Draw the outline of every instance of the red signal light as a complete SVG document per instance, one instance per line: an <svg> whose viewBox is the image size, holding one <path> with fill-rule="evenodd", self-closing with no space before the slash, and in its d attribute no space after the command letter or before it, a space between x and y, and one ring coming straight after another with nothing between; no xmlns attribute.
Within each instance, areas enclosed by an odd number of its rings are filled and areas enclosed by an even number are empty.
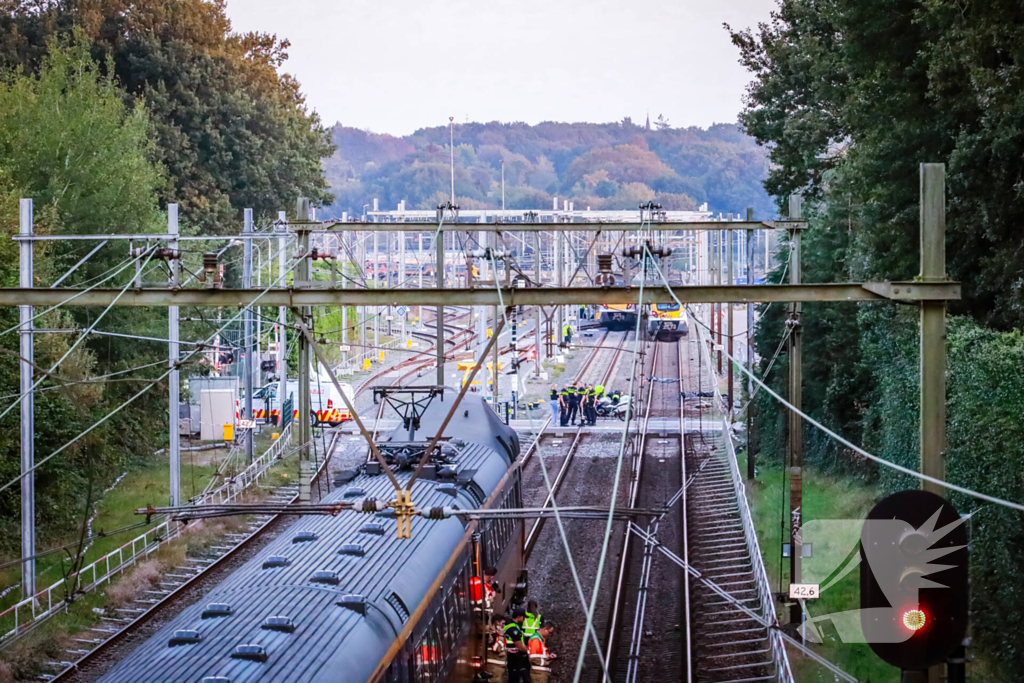
<svg viewBox="0 0 1024 683"><path fill-rule="evenodd" d="M913 632L916 632L925 626L927 622L927 617L924 611L920 609L911 609L905 611L902 616L902 622L905 628Z"/></svg>

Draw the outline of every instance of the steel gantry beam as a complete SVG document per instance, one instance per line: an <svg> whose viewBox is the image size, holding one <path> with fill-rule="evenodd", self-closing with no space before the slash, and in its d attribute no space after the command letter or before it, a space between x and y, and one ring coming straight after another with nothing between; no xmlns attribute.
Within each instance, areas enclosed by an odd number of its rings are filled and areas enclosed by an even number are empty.
<svg viewBox="0 0 1024 683"><path fill-rule="evenodd" d="M465 305L486 306L504 305L639 304L640 287L546 287L542 288L478 289L474 288L365 290L353 289L201 289L172 291L168 289L146 288L124 292L116 305L143 307L186 306L236 307L258 303L264 306L369 306L412 305L435 306ZM909 302L960 300L960 283L948 281L916 282L880 282L832 284L700 286L659 287L644 286L643 304L672 303L677 299L685 304L702 303L731 303L877 301L889 300ZM0 306L109 306L122 291L115 289L64 289L0 288Z"/></svg>

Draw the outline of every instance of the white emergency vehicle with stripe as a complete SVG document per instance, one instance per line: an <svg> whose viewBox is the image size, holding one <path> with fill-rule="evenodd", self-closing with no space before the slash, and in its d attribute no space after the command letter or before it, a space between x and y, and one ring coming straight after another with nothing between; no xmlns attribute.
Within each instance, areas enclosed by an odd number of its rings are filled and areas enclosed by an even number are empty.
<svg viewBox="0 0 1024 683"><path fill-rule="evenodd" d="M352 418L343 399L329 377L310 373L310 409L314 422L319 425L337 426ZM277 395L279 388L279 382L263 386L254 393L253 402L254 417L258 423L267 423L269 409L270 423L277 423L281 402ZM286 385L288 397L292 398L293 419L298 419L298 379L288 379ZM354 392L350 384L341 381L340 385L350 402L354 402Z"/></svg>

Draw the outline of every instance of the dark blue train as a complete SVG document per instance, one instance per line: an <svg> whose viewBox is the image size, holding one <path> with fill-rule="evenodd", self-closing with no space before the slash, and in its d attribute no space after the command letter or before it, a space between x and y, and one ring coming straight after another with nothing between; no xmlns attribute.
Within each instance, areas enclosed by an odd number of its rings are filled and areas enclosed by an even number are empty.
<svg viewBox="0 0 1024 683"><path fill-rule="evenodd" d="M385 513L365 514L347 510L336 517L313 516L300 519L197 603L190 606L101 677L102 683L168 683L329 682L333 683L471 681L482 653L480 610L472 605L471 580L481 578L484 566L497 566L495 610L505 609L523 580L523 521L500 519L466 523L454 517L438 521L414 518L411 540L396 538L396 520ZM462 508L513 508L523 506L517 433L502 423L481 397L467 394L445 431L443 447L414 485L413 500L420 508L448 506ZM380 444L404 487L426 442L436 433L458 392L448 389L431 400L417 426L400 427ZM341 476L341 484L321 502L367 498L394 500L394 490L374 460Z"/></svg>

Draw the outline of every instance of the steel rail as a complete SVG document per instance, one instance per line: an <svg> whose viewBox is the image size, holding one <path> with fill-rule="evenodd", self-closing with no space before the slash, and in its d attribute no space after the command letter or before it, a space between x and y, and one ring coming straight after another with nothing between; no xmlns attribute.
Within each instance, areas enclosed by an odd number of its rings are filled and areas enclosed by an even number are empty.
<svg viewBox="0 0 1024 683"><path fill-rule="evenodd" d="M583 434L583 424L577 428L574 438L545 499L542 508L546 509L550 507L553 499L557 495L566 476L572 464ZM529 558L542 530L545 518L541 517L536 520L528 533L524 547L524 563ZM627 332L619 342L618 346L614 350L614 354L603 376L601 384L607 383L614 372L628 336ZM574 383L578 383L585 375L601 350L611 349L602 345L607 338L607 331L600 344L590 355L574 379Z"/></svg>
<svg viewBox="0 0 1024 683"><path fill-rule="evenodd" d="M687 489L689 485L686 464L685 431L686 427L685 416L685 398L680 397L680 427L681 491L680 514L682 523L683 561L689 565L690 560L689 555L687 503ZM690 578L688 573L683 576L684 604L684 614L686 673L686 683L692 683L693 679L692 652L692 635L690 611ZM684 378L683 367L684 359L689 367L688 357L682 344L678 344L678 365L680 385L682 391Z"/></svg>
<svg viewBox="0 0 1024 683"><path fill-rule="evenodd" d="M610 676L613 671L616 659L615 648L619 617L625 595L625 585L631 557L631 529L627 524L623 537L623 542L612 605L607 631L608 637L605 654L605 660ZM646 447L650 417L653 401L653 390L656 382L649 382L646 402L644 408L643 426L639 435L639 443L633 442L633 454L627 504L628 509L635 508L642 479L643 455ZM661 355L661 344L654 342L654 349L651 355L651 374L654 375Z"/></svg>
<svg viewBox="0 0 1024 683"><path fill-rule="evenodd" d="M129 623L63 670L50 679L48 683L62 683L70 679L73 674L78 673L98 656L151 620L191 588L211 575L214 569L219 569L265 533L271 525L281 519L282 515L275 515L261 525L245 538L195 575L173 590ZM339 432L335 432L328 455L324 458L311 483L315 481L327 471L328 465L338 444ZM290 501L293 502L299 497L297 492Z"/></svg>

